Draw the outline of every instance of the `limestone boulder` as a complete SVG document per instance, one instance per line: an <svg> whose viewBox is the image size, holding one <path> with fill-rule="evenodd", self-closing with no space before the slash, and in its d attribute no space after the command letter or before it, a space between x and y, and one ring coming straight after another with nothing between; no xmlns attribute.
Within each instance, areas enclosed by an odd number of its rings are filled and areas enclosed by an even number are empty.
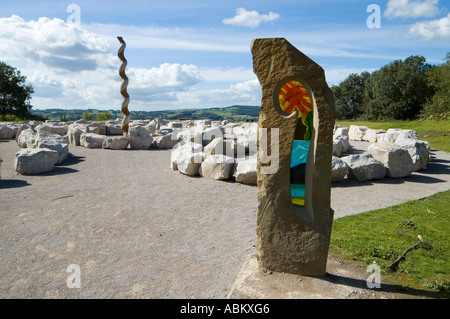
<svg viewBox="0 0 450 319"><path fill-rule="evenodd" d="M16 138L16 141L19 147L24 148L34 148L36 144L36 133L32 128L29 128L22 130Z"/></svg>
<svg viewBox="0 0 450 319"><path fill-rule="evenodd" d="M78 127L74 126L70 126L68 130L67 138L68 142L71 145L78 146L82 145L80 143L80 139L81 135L83 132L83 130Z"/></svg>
<svg viewBox="0 0 450 319"><path fill-rule="evenodd" d="M185 143L181 143L177 145L172 149L171 154L171 159L170 166L172 170L178 170L178 163L186 161L189 162L192 157L191 154L196 153L201 153L203 149L203 148L202 144L199 144L191 142L187 142ZM203 160L203 158L199 159L200 158L193 158L201 164Z"/></svg>
<svg viewBox="0 0 450 319"><path fill-rule="evenodd" d="M52 170L54 166L58 160L58 152L48 149L32 149L28 148L19 150L16 154L14 166L15 166L15 171L20 174L27 175L43 173Z"/></svg>
<svg viewBox="0 0 450 319"><path fill-rule="evenodd" d="M373 158L381 162L386 167L387 171L387 176L394 178L399 178L407 176L411 174L414 170L414 164L410 155L408 151L395 144L387 142L379 142L370 144L367 151Z"/></svg>
<svg viewBox="0 0 450 319"><path fill-rule="evenodd" d="M129 144L129 139L124 136L108 136L103 140L102 147L103 149L120 150L126 150Z"/></svg>
<svg viewBox="0 0 450 319"><path fill-rule="evenodd" d="M56 125L56 123L50 123L52 122L48 123L45 123L38 126L35 129L38 134L44 135L48 135L48 134L64 136L68 133L68 126L66 125Z"/></svg>
<svg viewBox="0 0 450 319"><path fill-rule="evenodd" d="M9 140L14 138L15 137L15 133L14 129L13 129L8 126L4 124L0 124L0 140Z"/></svg>
<svg viewBox="0 0 450 319"><path fill-rule="evenodd" d="M47 149L55 151L58 153L58 158L56 162L56 164L60 164L64 162L67 158L69 153L69 145L66 143L60 143L53 141L45 140L43 140L38 142L37 147L39 149Z"/></svg>
<svg viewBox="0 0 450 319"><path fill-rule="evenodd" d="M397 145L407 150L412 159L414 166L414 171L418 171L426 169L428 165L431 161L431 151L429 143L425 141L416 140L412 139L408 139L398 138L395 143Z"/></svg>
<svg viewBox="0 0 450 319"><path fill-rule="evenodd" d="M363 137L363 140L368 142L373 143L377 142L379 133L380 134L382 134L386 132L385 130L377 129L372 129L368 128L365 133Z"/></svg>
<svg viewBox="0 0 450 319"><path fill-rule="evenodd" d="M204 147L204 151L207 156L212 155L221 155L234 156L234 146L232 141L227 139L225 139L222 137L217 137Z"/></svg>
<svg viewBox="0 0 450 319"><path fill-rule="evenodd" d="M183 158L178 161L177 164L178 171L183 174L190 176L197 176L200 174L199 171L202 164L204 157L205 159L205 154L202 152L196 152L198 153L190 152L184 152L183 154Z"/></svg>
<svg viewBox="0 0 450 319"><path fill-rule="evenodd" d="M244 161L239 161L236 163L235 172L235 176L236 182L252 185L257 185L257 158L258 157L254 156Z"/></svg>
<svg viewBox="0 0 450 319"><path fill-rule="evenodd" d="M345 177L347 175L348 169L348 165L345 161L338 157L334 156L333 155L332 159L331 182L335 182L342 181Z"/></svg>
<svg viewBox="0 0 450 319"><path fill-rule="evenodd" d="M106 123L105 127L105 131L106 135L111 136L119 135L123 135L122 127L121 124L111 123Z"/></svg>
<svg viewBox="0 0 450 319"><path fill-rule="evenodd" d="M153 142L153 137L152 137L144 126L130 126L129 130L129 134L130 148L134 150L148 150L151 146Z"/></svg>
<svg viewBox="0 0 450 319"><path fill-rule="evenodd" d="M233 174L235 164L234 162L234 158L228 157L224 155L210 155L205 159L201 165L199 172L201 176L205 178L219 180L226 180L230 178Z"/></svg>
<svg viewBox="0 0 450 319"><path fill-rule="evenodd" d="M154 144L156 148L161 149L171 149L179 142L177 138L177 135L175 134L169 133L171 134L168 134L154 138L153 144Z"/></svg>
<svg viewBox="0 0 450 319"><path fill-rule="evenodd" d="M351 125L349 129L349 131L348 135L350 140L361 141L362 141L365 134L368 128L367 126L363 126Z"/></svg>
<svg viewBox="0 0 450 319"><path fill-rule="evenodd" d="M106 137L107 136L93 133L82 133L80 136L80 146L81 146L94 149L95 148L102 148L103 143Z"/></svg>
<svg viewBox="0 0 450 319"><path fill-rule="evenodd" d="M379 161L374 159L371 155L366 153L367 154L357 154L348 156L340 158L347 163L348 167L348 171L347 176L351 179L356 179L359 181L366 181L374 179L380 179L385 177L386 173L386 167Z"/></svg>
<svg viewBox="0 0 450 319"><path fill-rule="evenodd" d="M348 150L350 146L349 141L349 137L344 135L334 135L333 138L333 155L338 157L346 153Z"/></svg>

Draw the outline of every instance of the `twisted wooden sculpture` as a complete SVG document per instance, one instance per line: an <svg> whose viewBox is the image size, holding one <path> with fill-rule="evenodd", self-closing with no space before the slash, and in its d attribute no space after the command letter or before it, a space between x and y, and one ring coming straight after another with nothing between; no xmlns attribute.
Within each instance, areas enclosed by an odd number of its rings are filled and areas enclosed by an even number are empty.
<svg viewBox="0 0 450 319"><path fill-rule="evenodd" d="M118 56L122 63L119 69L119 74L122 79L122 82L120 90L122 97L123 95L123 100L121 110L124 116L122 123L122 130L125 136L127 134L131 117L128 108L129 100L130 100L129 96L127 92L128 81L128 77L126 76L125 71L127 65L127 61L124 55L124 51L126 47L126 44L122 37L117 37L121 45L118 51Z"/></svg>

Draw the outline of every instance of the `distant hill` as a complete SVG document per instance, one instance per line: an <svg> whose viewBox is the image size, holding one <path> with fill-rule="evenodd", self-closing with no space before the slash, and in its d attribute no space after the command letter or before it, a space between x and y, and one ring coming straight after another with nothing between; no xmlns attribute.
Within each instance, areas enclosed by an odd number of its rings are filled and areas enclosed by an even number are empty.
<svg viewBox="0 0 450 319"><path fill-rule="evenodd" d="M154 111L136 111L130 110L132 119L146 119L163 118L168 120L195 119L227 120L242 121L258 121L260 106L236 105L227 107L219 108L197 109L184 109L176 110ZM55 109L33 110L32 108L31 112L33 115L37 115L47 119L54 120L73 121L81 119L85 111L94 114L94 119L97 114L110 112L112 119L123 116L120 110L74 109L70 110L64 109Z"/></svg>

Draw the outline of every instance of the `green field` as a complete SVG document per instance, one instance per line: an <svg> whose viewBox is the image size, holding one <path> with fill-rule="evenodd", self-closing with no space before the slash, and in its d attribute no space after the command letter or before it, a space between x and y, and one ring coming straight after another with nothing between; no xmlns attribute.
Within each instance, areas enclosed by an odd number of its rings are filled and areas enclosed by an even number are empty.
<svg viewBox="0 0 450 319"><path fill-rule="evenodd" d="M382 282L418 289L428 289L442 293L443 298L449 297L450 289L450 223L449 216L450 190L442 192L421 200L412 201L396 206L337 219L334 221L330 248L331 252L345 258L355 260L366 266L374 262L381 267ZM422 236L425 242L418 248L407 253L406 258L400 262L397 270L393 271L386 267L396 260L406 249L419 242L418 235Z"/></svg>

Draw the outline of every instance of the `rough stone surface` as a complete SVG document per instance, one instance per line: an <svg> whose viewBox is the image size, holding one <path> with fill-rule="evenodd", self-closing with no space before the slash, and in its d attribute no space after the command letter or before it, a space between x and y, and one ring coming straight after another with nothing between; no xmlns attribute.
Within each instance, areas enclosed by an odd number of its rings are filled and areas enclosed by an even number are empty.
<svg viewBox="0 0 450 319"><path fill-rule="evenodd" d="M69 147L67 143L59 143L54 141L42 140L37 144L37 148L43 148L53 150L57 152L58 154L58 158L56 162L56 164L60 164L64 162L67 158L69 153Z"/></svg>
<svg viewBox="0 0 450 319"><path fill-rule="evenodd" d="M335 182L342 181L345 177L347 175L348 169L348 164L343 160L338 157L334 156L333 156L332 160L331 181L331 182Z"/></svg>
<svg viewBox="0 0 450 319"><path fill-rule="evenodd" d="M276 39L256 39L252 41L251 50L253 57L253 67L262 87L262 99L258 127L260 131L274 129L279 129L278 168L274 173L261 162L261 151L258 156L257 176L258 190L257 249L261 268L277 271L316 276L325 275L326 266L333 216L333 212L330 207L332 145L333 131L335 123L334 97L326 82L323 69L283 38ZM275 108L274 101L279 95L279 87L291 79L298 79L303 85L308 85L314 95L314 131L306 171L306 184L307 190L305 200L306 206L298 213L292 205L290 189L290 160L292 149L292 141L298 120L297 113L282 117ZM269 139L264 154L277 154ZM261 146L261 135L257 139L259 151Z"/></svg>
<svg viewBox="0 0 450 319"><path fill-rule="evenodd" d="M204 151L207 156L212 155L222 155L233 156L234 154L234 150L233 143L229 140L222 137L218 137L213 140L206 146L205 145Z"/></svg>
<svg viewBox="0 0 450 319"><path fill-rule="evenodd" d="M179 142L176 136L177 135L170 133L165 135L157 137L154 139L153 143L157 145L155 146L160 149L171 149Z"/></svg>
<svg viewBox="0 0 450 319"><path fill-rule="evenodd" d="M426 169L428 164L431 162L431 151L430 146L428 142L424 141L409 139L397 139L395 144L400 146L408 151L411 157L414 164L414 171L418 171Z"/></svg>
<svg viewBox="0 0 450 319"><path fill-rule="evenodd" d="M178 163L180 162L191 161L186 158L191 158L191 154L194 153L202 152L203 148L202 144L199 144L191 142L187 142L183 144L179 144L171 150L171 153L170 166L172 170L178 170ZM200 165L202 163L203 159L202 158L199 162Z"/></svg>
<svg viewBox="0 0 450 319"><path fill-rule="evenodd" d="M126 150L129 144L129 140L124 136L109 136L104 139L104 140L102 144L102 148L104 149L119 150Z"/></svg>
<svg viewBox="0 0 450 319"><path fill-rule="evenodd" d="M130 148L136 150L145 150L149 149L152 144L153 140L152 136L149 134L145 127L141 126L130 126L128 134L130 143Z"/></svg>
<svg viewBox="0 0 450 319"><path fill-rule="evenodd" d="M398 178L407 176L411 174L414 170L414 164L410 155L408 151L395 144L386 142L377 142L369 145L368 150L369 154L375 159L381 162L386 167L387 171L387 176L394 178Z"/></svg>
<svg viewBox="0 0 450 319"><path fill-rule="evenodd" d="M0 124L0 140L6 140L13 139L15 135L15 131L11 128L6 125Z"/></svg>
<svg viewBox="0 0 450 319"><path fill-rule="evenodd" d="M16 141L19 147L24 148L31 148L35 147L36 141L36 133L32 128L28 128L26 129L21 131L18 136L17 135Z"/></svg>
<svg viewBox="0 0 450 319"><path fill-rule="evenodd" d="M351 179L356 179L359 181L366 181L374 179L380 179L386 176L386 168L381 162L376 160L369 154L356 154L340 158L348 164L348 171L347 176Z"/></svg>
<svg viewBox="0 0 450 319"><path fill-rule="evenodd" d="M234 162L234 158L228 157L224 155L210 155L204 160L200 167L199 174L205 178L219 180L227 180L232 176L234 168L235 163Z"/></svg>
<svg viewBox="0 0 450 319"><path fill-rule="evenodd" d="M364 139L363 138L368 128L367 126L363 126L351 125L349 129L348 137L352 140L360 141Z"/></svg>
<svg viewBox="0 0 450 319"><path fill-rule="evenodd" d="M377 139L378 135L387 132L384 130L380 130L372 129L368 128L365 133L363 137L363 140L368 142L373 143L377 142Z"/></svg>
<svg viewBox="0 0 450 319"><path fill-rule="evenodd" d="M252 185L257 185L257 160L256 156L253 157L248 159L244 161L238 161L236 164L235 176L236 182Z"/></svg>
<svg viewBox="0 0 450 319"><path fill-rule="evenodd" d="M15 171L20 174L27 175L43 173L52 170L58 159L58 152L52 150L46 149L21 149L16 153L15 164Z"/></svg>
<svg viewBox="0 0 450 319"><path fill-rule="evenodd" d="M205 154L202 152L187 152L187 151L182 154L184 155L182 159L177 162L177 167L179 172L186 175L191 176L196 176L200 175L200 168L202 164L203 159L205 158Z"/></svg>
<svg viewBox="0 0 450 319"><path fill-rule="evenodd" d="M93 133L82 133L80 136L80 145L87 148L102 148L103 141L105 140L106 136Z"/></svg>

